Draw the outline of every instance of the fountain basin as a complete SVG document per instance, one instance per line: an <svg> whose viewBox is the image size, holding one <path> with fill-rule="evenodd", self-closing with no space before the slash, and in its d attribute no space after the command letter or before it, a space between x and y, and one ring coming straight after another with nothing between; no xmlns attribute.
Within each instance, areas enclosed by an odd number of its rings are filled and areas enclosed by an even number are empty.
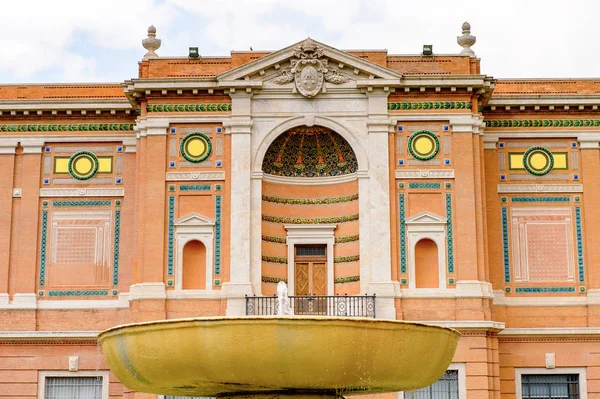
<svg viewBox="0 0 600 399"><path fill-rule="evenodd" d="M457 331L448 328L401 321L330 317L280 317L264 316L234 318L226 317L177 319L124 325L102 331L98 337L111 370L124 385L133 390L150 393L189 396L227 396L240 394L251 395L272 393L293 394L301 392L307 394L350 395L410 390L429 385L441 377L452 360L460 335Z"/></svg>

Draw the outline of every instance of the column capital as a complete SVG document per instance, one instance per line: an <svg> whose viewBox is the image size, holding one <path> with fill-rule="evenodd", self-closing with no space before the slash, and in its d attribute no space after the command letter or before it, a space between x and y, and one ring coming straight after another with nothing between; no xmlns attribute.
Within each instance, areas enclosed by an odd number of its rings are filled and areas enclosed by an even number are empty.
<svg viewBox="0 0 600 399"><path fill-rule="evenodd" d="M43 140L35 139L22 139L20 143L20 144L23 148L23 154L41 154L42 152L42 147L44 146L44 142Z"/></svg>
<svg viewBox="0 0 600 399"><path fill-rule="evenodd" d="M17 145L18 145L18 141L4 138L0 141L0 154L15 154Z"/></svg>
<svg viewBox="0 0 600 399"><path fill-rule="evenodd" d="M251 134L252 132L253 121L250 119L245 119L243 120L236 120L224 121L222 126L226 128L226 133L233 134Z"/></svg>
<svg viewBox="0 0 600 399"><path fill-rule="evenodd" d="M483 146L484 150L496 150L497 148L497 144L499 140L499 136L488 136L484 135L483 138Z"/></svg>
<svg viewBox="0 0 600 399"><path fill-rule="evenodd" d="M125 147L125 153L136 153L137 151L137 145L138 139L133 137L132 138L128 138L123 140L122 142L124 147Z"/></svg>
<svg viewBox="0 0 600 399"><path fill-rule="evenodd" d="M158 118L152 117L138 120L134 128L140 138L141 137L152 135L167 135L167 130L170 124L169 118Z"/></svg>

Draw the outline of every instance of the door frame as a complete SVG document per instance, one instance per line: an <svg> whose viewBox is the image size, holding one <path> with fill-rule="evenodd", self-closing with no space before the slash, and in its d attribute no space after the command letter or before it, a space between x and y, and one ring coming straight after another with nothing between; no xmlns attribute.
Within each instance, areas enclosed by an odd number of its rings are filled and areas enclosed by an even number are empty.
<svg viewBox="0 0 600 399"><path fill-rule="evenodd" d="M334 224L315 224L311 225L291 224L285 224L284 227L287 232L286 243L288 246L288 291L289 295L294 295L295 285L295 253L294 249L295 245L305 245L326 244L327 272L327 296L334 296L334 259L333 255L334 243L334 231L338 225Z"/></svg>

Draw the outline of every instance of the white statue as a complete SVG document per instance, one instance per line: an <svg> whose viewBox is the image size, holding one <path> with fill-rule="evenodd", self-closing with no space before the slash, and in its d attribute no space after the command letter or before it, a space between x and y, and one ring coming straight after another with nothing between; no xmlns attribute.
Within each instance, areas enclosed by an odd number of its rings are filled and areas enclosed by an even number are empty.
<svg viewBox="0 0 600 399"><path fill-rule="evenodd" d="M286 283L280 280L277 286L277 301L278 305L277 310L277 316L288 315L293 315L288 295L288 289Z"/></svg>

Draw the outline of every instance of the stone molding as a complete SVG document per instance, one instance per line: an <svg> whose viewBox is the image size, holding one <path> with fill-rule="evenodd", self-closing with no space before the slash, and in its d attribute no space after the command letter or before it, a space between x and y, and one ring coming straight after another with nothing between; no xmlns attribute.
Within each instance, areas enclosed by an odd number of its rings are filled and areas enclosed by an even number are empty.
<svg viewBox="0 0 600 399"><path fill-rule="evenodd" d="M454 169L436 169L432 170L395 170L395 178L398 179L454 179Z"/></svg>
<svg viewBox="0 0 600 399"><path fill-rule="evenodd" d="M88 197L124 197L124 188L41 188L39 197L81 197L79 196Z"/></svg>
<svg viewBox="0 0 600 399"><path fill-rule="evenodd" d="M225 180L225 172L166 172L166 181L203 181L205 180L210 181L214 181Z"/></svg>
<svg viewBox="0 0 600 399"><path fill-rule="evenodd" d="M261 179L265 182L278 184L295 185L303 185L303 186L339 184L357 180L357 173L353 173L345 175L321 177L291 177L277 176L263 173L259 178L258 172L252 172L257 174L252 176L253 179Z"/></svg>
<svg viewBox="0 0 600 399"><path fill-rule="evenodd" d="M579 193L583 192L583 184L545 184L547 185L539 184L499 184L497 193L548 193L550 192Z"/></svg>

